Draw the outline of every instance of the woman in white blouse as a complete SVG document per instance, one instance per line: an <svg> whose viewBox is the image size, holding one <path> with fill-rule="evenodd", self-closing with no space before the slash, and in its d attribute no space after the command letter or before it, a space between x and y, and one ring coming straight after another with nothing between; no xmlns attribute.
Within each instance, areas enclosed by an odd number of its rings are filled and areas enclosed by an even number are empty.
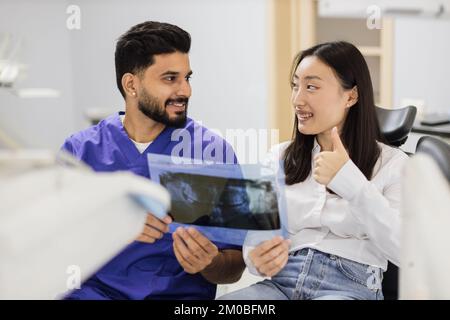
<svg viewBox="0 0 450 320"><path fill-rule="evenodd" d="M399 260L400 217L399 212L401 170L408 157L402 151L385 145L378 126L375 110L372 84L368 68L363 56L355 46L346 42L331 42L315 46L298 54L294 61L291 74L292 104L296 114L293 141L281 144L274 148L272 155L273 164L281 162L285 177L288 240L277 236L254 247L244 245L244 259L251 272L271 278L224 296L220 299L383 299L381 287L382 274L386 269L388 260L397 265Z"/></svg>

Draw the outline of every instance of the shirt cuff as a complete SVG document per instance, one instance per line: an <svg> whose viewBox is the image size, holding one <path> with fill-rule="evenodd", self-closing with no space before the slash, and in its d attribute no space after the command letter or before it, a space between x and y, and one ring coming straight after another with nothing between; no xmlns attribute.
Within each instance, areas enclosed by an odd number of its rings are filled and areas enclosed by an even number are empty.
<svg viewBox="0 0 450 320"><path fill-rule="evenodd" d="M254 249L254 247L252 246L244 246L243 249L243 255L244 261L248 269L251 274L263 277L263 275L258 272L256 268L251 261L250 257L249 256L250 251Z"/></svg>
<svg viewBox="0 0 450 320"><path fill-rule="evenodd" d="M352 160L348 160L331 181L327 187L346 200L351 201L364 187L368 182L367 178L364 175L359 169L353 162Z"/></svg>

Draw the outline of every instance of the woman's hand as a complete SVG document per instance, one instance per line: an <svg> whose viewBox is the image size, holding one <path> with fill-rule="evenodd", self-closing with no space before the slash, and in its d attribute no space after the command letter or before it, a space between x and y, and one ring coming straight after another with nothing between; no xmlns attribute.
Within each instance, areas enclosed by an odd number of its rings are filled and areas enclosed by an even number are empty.
<svg viewBox="0 0 450 320"><path fill-rule="evenodd" d="M333 151L325 151L321 152L315 156L314 160L313 177L317 182L323 185L328 185L337 173L345 164L350 158L341 140L338 132L336 127L334 127L331 132L331 136L333 144Z"/></svg>
<svg viewBox="0 0 450 320"><path fill-rule="evenodd" d="M284 240L280 235L270 240L264 242L251 251L249 255L250 259L256 268L259 273L267 277L271 277L277 274L286 264L288 260L288 252L290 243L289 239Z"/></svg>

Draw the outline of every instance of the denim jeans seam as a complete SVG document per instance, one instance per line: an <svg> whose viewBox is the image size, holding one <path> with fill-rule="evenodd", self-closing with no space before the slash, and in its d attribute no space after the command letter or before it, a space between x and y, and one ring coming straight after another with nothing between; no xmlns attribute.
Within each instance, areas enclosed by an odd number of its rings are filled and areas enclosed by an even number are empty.
<svg viewBox="0 0 450 320"><path fill-rule="evenodd" d="M325 277L325 272L328 266L326 263L326 261L322 259L320 266L320 272L318 273L319 279L317 279L317 282L313 284L311 288L313 292L314 295L319 291Z"/></svg>
<svg viewBox="0 0 450 320"><path fill-rule="evenodd" d="M303 285L306 277L309 272L312 262L314 253L313 251L309 249L306 258L302 271L297 279L296 285L294 291L292 298L294 300L296 300L301 296L302 290Z"/></svg>

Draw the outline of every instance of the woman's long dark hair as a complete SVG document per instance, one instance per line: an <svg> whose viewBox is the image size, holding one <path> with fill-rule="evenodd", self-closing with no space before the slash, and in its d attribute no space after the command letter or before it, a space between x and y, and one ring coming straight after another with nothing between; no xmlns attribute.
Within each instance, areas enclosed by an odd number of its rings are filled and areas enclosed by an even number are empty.
<svg viewBox="0 0 450 320"><path fill-rule="evenodd" d="M350 107L341 132L341 138L352 160L369 181L376 162L381 152L376 141L384 141L379 129L376 114L373 93L373 89L369 71L366 61L358 49L353 45L347 42L329 42L320 44L299 53L294 60L291 72L291 84L295 72L299 64L305 57L314 56L333 69L342 87L347 91L357 85L358 99L356 104ZM284 167L287 185L303 182L311 173L312 152L315 135L304 135L298 131L298 120L295 116L293 140L287 148L284 155Z"/></svg>

